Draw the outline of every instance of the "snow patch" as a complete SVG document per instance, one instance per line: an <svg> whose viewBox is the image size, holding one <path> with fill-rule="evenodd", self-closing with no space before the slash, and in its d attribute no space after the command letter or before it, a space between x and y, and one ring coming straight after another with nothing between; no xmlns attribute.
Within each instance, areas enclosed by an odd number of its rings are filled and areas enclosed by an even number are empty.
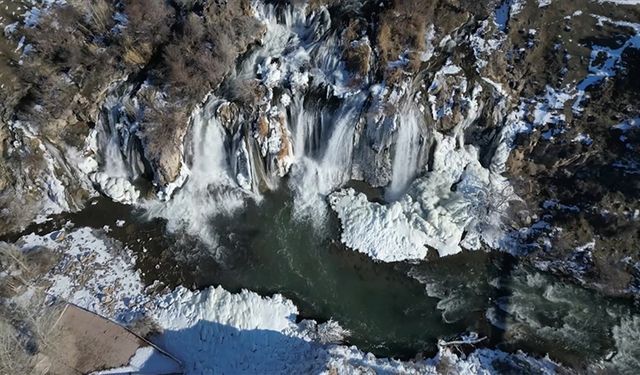
<svg viewBox="0 0 640 375"><path fill-rule="evenodd" d="M132 204L136 202L140 196L140 192L131 183L128 179L120 177L111 177L107 174L103 172L97 172L89 175L90 180L96 184L103 193L114 201L126 204Z"/></svg>

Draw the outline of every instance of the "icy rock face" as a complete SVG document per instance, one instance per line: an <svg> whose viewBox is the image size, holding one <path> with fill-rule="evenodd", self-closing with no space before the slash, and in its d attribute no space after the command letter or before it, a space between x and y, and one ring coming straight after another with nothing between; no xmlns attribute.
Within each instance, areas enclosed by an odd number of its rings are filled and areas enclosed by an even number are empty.
<svg viewBox="0 0 640 375"><path fill-rule="evenodd" d="M47 216L67 211L79 209L83 204L82 199L90 194L82 194L92 190L91 183L84 171L93 166L85 160L82 152L75 147L57 143L42 134L41 130L36 128L30 123L19 121L11 121L2 129L10 131L12 142L6 142L0 172L0 233L18 230L31 221L41 222L47 220ZM28 156L30 160L23 159Z"/></svg>
<svg viewBox="0 0 640 375"><path fill-rule="evenodd" d="M504 208L510 186L503 177L482 167L478 161L476 151L472 149L456 152L455 139L449 137L441 140L437 147L434 170L417 179L406 194L397 201L386 205L368 201L364 193L357 194L352 188L333 193L330 197L331 206L337 213L343 225L342 241L348 246L381 261L394 261L425 258L428 247L436 249L441 256L451 255L461 251L462 247L469 249L478 249L483 241L493 247L499 247L503 230L499 218L495 216Z"/></svg>
<svg viewBox="0 0 640 375"><path fill-rule="evenodd" d="M507 179L500 175L504 170L510 142L518 130L513 120L503 130L490 163L487 167L482 165L478 149L471 145L465 145L461 134L480 116L480 106L477 99L482 91L482 87L476 86L471 97L464 99L468 104L452 135L444 135L437 131L430 132L433 148L431 168L413 182L406 193L387 205L367 201L365 196L349 189L333 193L330 197L331 206L337 213L343 226L342 241L348 246L381 261L394 261L425 258L428 248L434 248L442 256L458 253L463 248L480 249L482 242L494 248L499 248L505 232L501 217L508 205L508 201L516 198ZM407 153L411 150L404 147L401 152Z"/></svg>

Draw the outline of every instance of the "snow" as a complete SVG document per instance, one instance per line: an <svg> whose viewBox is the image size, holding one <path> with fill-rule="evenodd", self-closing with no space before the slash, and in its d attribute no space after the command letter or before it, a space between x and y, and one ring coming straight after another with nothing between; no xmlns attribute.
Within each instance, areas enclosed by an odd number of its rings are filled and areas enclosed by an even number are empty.
<svg viewBox="0 0 640 375"><path fill-rule="evenodd" d="M600 3L613 3L619 5L640 5L640 0L596 0Z"/></svg>
<svg viewBox="0 0 640 375"><path fill-rule="evenodd" d="M590 146L593 142L592 138L587 134L583 133L579 133L572 141L572 142L576 142L581 143L587 146Z"/></svg>
<svg viewBox="0 0 640 375"><path fill-rule="evenodd" d="M512 0L512 2L510 8L510 17L512 17L518 15L526 5L527 0Z"/></svg>
<svg viewBox="0 0 640 375"><path fill-rule="evenodd" d="M178 177L173 181L158 189L157 195L160 200L164 201L169 200L175 191L183 186L190 175L191 172L189 168L186 163L182 159L180 171ZM181 149L181 154L183 153Z"/></svg>
<svg viewBox="0 0 640 375"><path fill-rule="evenodd" d="M89 228L81 228L70 233L59 231L42 236L31 234L21 238L18 243L23 252L35 247L43 246L61 254L62 258L46 277L51 284L47 292L53 296L59 297L91 311L125 322L141 314L145 300L142 283L138 272L133 270L134 259L127 249L118 251L118 246L104 239L103 235Z"/></svg>
<svg viewBox="0 0 640 375"><path fill-rule="evenodd" d="M135 188L128 179L121 177L112 177L103 172L97 172L89 175L90 180L95 183L103 193L114 201L126 204L132 204L136 202L140 196L140 192Z"/></svg>
<svg viewBox="0 0 640 375"><path fill-rule="evenodd" d="M547 359L538 360L519 353L512 355L497 350L479 349L467 355L457 354L442 346L438 355L432 359L406 362L376 357L352 347L334 344L343 338L346 332L333 320L321 325L308 319L297 323L298 309L291 301L278 294L266 298L246 289L238 293L231 293L218 286L194 292L183 287L152 294L145 292L159 288L145 289L128 251L120 249L115 241L106 239L100 232L87 228L80 228L68 233L56 232L43 235L32 234L22 237L18 243L24 252L36 246L46 246L62 254L61 262L44 276L51 284L47 294L67 300L122 324L144 314L157 322L163 331L151 340L163 350L180 360L186 374L272 374L289 373L356 374L374 371L380 374L435 374L445 365L456 373L487 374L496 373L495 361L508 362L523 361L542 374L553 374L556 365ZM160 374L167 370L167 360L154 348L143 347L132 357L128 366L98 373L103 374L121 373L125 371Z"/></svg>
<svg viewBox="0 0 640 375"><path fill-rule="evenodd" d="M246 290L236 294L230 293L219 287L197 292L192 292L183 288L179 288L161 300L153 316L164 327L164 332L156 342L187 364L186 369L192 374L223 373L243 374L258 373L305 373L318 368L312 360L320 354L317 345L305 339L298 329L294 319L298 312L293 303L279 295L271 297L262 297ZM301 361L304 357L309 361Z"/></svg>
<svg viewBox="0 0 640 375"><path fill-rule="evenodd" d="M622 131L623 132L636 128L640 128L640 117L636 117L638 118L633 118L625 121L614 126L614 128Z"/></svg>
<svg viewBox="0 0 640 375"><path fill-rule="evenodd" d="M593 85L598 84L607 78L615 76L617 68L618 70L623 53L628 48L640 48L640 24L621 21L615 21L609 18L602 16L593 15L601 26L605 22L609 23L615 26L632 29L634 33L623 45L618 48L611 48L606 46L594 45L591 52L591 58L589 66L589 73L585 79L577 85L579 91L583 92ZM605 61L601 61L602 56L606 57Z"/></svg>
<svg viewBox="0 0 640 375"><path fill-rule="evenodd" d="M161 375L166 374L177 374L182 372L182 370L177 363L150 345L138 349L127 366L92 373L91 375L120 375L128 373Z"/></svg>

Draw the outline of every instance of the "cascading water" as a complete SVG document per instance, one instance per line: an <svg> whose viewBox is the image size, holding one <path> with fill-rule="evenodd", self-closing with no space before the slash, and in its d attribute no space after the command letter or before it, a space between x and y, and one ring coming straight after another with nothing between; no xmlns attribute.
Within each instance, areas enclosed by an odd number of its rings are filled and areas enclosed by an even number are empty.
<svg viewBox="0 0 640 375"><path fill-rule="evenodd" d="M144 171L144 166L136 144L137 139L134 135L136 131L137 125L133 122L129 121L126 111L127 106L121 101L130 99L124 95L122 100L114 96L109 96L103 108L103 112L97 128L97 143L104 148L99 154L101 157L102 171L111 177L118 177L133 180L139 177ZM129 103L128 108L135 108L135 103Z"/></svg>
<svg viewBox="0 0 640 375"><path fill-rule="evenodd" d="M351 91L346 84L349 77L342 61L337 30L332 30L330 17L326 9L306 14L306 9L291 7L277 8L272 5L256 4L256 15L266 24L266 33L262 39L262 44L245 59L235 77L241 80L255 79L256 74L268 92L259 109L268 119L271 132L265 135L253 136L271 147L274 143L279 144L286 142L291 143L293 164L289 186L294 193L295 214L307 216L321 216L326 210L325 196L351 179L351 166L354 143L354 132L367 97L358 89ZM272 163L266 155L265 162L267 176L256 175L257 160L252 157L252 180L266 179L265 185L274 186L268 174L273 172ZM278 122L284 123L286 131L278 130ZM274 93L274 88L281 90L280 96ZM280 139L273 139L274 132ZM287 132L291 134L291 139L287 139ZM241 152L240 158L246 158Z"/></svg>
<svg viewBox="0 0 640 375"><path fill-rule="evenodd" d="M297 161L293 168L290 186L295 193L295 214L300 217L314 218L322 221L326 212L325 197L335 189L340 187L351 178L351 167L354 144L354 134L365 99L364 95L358 94L344 100L339 108L332 113L327 109L322 109L318 116L321 129L327 129L330 135L321 141L321 147L319 152L306 155L302 153L297 157ZM295 124L297 131L304 132L307 126L306 122Z"/></svg>
<svg viewBox="0 0 640 375"><path fill-rule="evenodd" d="M164 203L156 200L145 202L149 217L162 217L168 221L168 229L172 231L183 229L209 243L215 243L215 236L210 229L209 221L216 215L221 214L229 215L243 206L248 194L239 187L231 173L226 145L227 136L216 115L216 111L223 100L212 97L201 107L194 112L191 118L190 143L187 152L191 160L189 176L183 187L175 193L171 200Z"/></svg>
<svg viewBox="0 0 640 375"><path fill-rule="evenodd" d="M97 185L104 194L119 202L132 203L136 201L141 194L133 183L146 171L140 152L139 141L135 134L137 130L137 122L131 119L137 117L137 102L129 96L129 87L116 87L106 100L98 120L98 124L93 134L95 142L90 147L97 157L95 169L87 171L92 182Z"/></svg>
<svg viewBox="0 0 640 375"><path fill-rule="evenodd" d="M424 147L426 135L426 125L423 117L413 103L409 103L406 108L400 111L397 120L397 135L392 167L392 177L391 182L386 192L386 196L387 200L395 200L402 196L413 179L418 175L424 159Z"/></svg>
<svg viewBox="0 0 640 375"><path fill-rule="evenodd" d="M293 196L292 214L295 219L314 222L316 228L322 228L328 217L327 196L343 187L348 181L373 175L378 187L387 184L386 199L394 202L382 208L362 204L363 209L381 217L418 210L417 215L407 214L401 220L414 220L406 224L408 234L397 234L399 242L391 241L387 250L398 256L406 256L397 247L420 250L414 257L422 257L424 242L436 248L443 255L459 252L461 238L468 227L469 196L496 179L479 165L475 150L464 146L463 132L477 117L476 98L482 90L480 86L474 88L470 98L464 97L467 109L451 136L428 129L419 89L408 81L389 87L384 84L369 85L366 79L347 86L348 74L341 59L339 31L327 26L331 24L326 9L307 15L305 8L264 6L256 7L256 14L267 26L261 44L248 54L232 78L235 82L251 81L261 87L255 104L243 107L223 99L225 91L212 96L193 113L185 162L191 169L189 180L169 202L148 202L150 215L167 218L170 231L182 228L208 242L216 242L210 221L218 214L231 214L244 205L247 198L259 196L265 190L275 190L284 176L288 175L287 185ZM429 100L435 100L435 95L452 85L461 69L447 62L435 76ZM427 163L431 151L435 152L431 163L437 167L412 184ZM444 116L452 110L448 107L431 112ZM345 202L358 198L348 192L342 195ZM454 93L467 91L466 80ZM413 236L417 245L405 241L406 236ZM344 209L343 205L333 206L337 212ZM420 200L419 208L409 203ZM471 240L481 237L468 235Z"/></svg>

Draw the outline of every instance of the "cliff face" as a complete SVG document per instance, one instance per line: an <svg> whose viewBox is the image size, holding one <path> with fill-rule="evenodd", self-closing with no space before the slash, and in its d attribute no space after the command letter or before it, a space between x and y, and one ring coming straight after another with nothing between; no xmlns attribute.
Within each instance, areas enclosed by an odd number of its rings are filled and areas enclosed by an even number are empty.
<svg viewBox="0 0 640 375"><path fill-rule="evenodd" d="M170 3L150 1L94 2L89 6L53 3L5 30L6 37L21 46L1 68L14 89L2 97L0 184L4 232L17 229L38 215L79 208L94 188L116 200L133 203L141 196L171 200L182 185L184 191L211 194L221 181L238 196L250 197L287 182L297 198L298 213L308 216L326 208L325 198L354 178L385 189L386 202L377 206L351 191L339 191L331 200L342 218L368 217L375 225L397 217L405 219L410 241L383 235L396 248L419 248L419 252L371 249L363 251L422 258L433 249L444 255L464 249L494 248L531 256L541 268L568 274L613 293L626 293L634 284L638 266L640 172L638 168L640 10L637 5L620 5L613 2L512 0L485 2L457 0L421 1L367 1L255 2L183 1ZM186 185L203 176L206 165L194 159L203 155L213 158L211 170L225 178L200 178L201 188L187 189ZM198 142L207 133L217 136L216 152L205 152L211 143ZM360 227L357 220L342 225L356 235ZM342 239L358 250L365 246L347 236Z"/></svg>

